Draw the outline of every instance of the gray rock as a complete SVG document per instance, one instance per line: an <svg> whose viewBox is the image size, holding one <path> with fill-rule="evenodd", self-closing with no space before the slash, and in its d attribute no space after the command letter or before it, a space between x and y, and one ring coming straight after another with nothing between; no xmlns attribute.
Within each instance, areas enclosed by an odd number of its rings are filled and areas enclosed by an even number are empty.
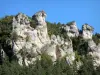
<svg viewBox="0 0 100 75"><path fill-rule="evenodd" d="M69 62L71 65L72 63L75 60L75 55L73 51L72 42L70 38L69 39L65 39L61 37L58 34L57 36L53 35L51 36L51 47L49 47L49 49L47 49L49 55L53 56L56 61L57 58L62 58L62 57L66 56L66 61ZM54 50L52 51L53 53L51 53L51 50ZM52 48L52 49L51 48ZM50 51L50 52L49 52ZM54 52L53 51L54 51ZM50 53L51 53L51 54ZM52 55L53 54L53 55Z"/></svg>
<svg viewBox="0 0 100 75"><path fill-rule="evenodd" d="M40 59L39 54L41 54L41 48L45 46L46 44L50 43L50 41L47 30L47 26L45 20L46 14L42 11L39 12L38 12L33 16L35 16L34 18L37 22L37 24L35 29L30 26L30 22L28 18L25 14L20 13L13 18L13 24L12 22L13 29L12 36L15 38L16 37L16 40L14 39L13 38L14 42L14 51L16 56L17 56L19 64L22 65L23 65L23 60L24 62L28 67L28 64L32 64L36 59L38 56ZM16 36L15 35L16 33Z"/></svg>
<svg viewBox="0 0 100 75"><path fill-rule="evenodd" d="M45 22L45 17L47 16L45 12L44 11L40 11L36 13L34 13L36 14L32 16L32 19L36 21L37 23L37 25L43 25L47 22Z"/></svg>
<svg viewBox="0 0 100 75"><path fill-rule="evenodd" d="M93 60L94 62L93 61L94 65L95 66L99 66L100 64L100 44L96 45L94 41L93 40L89 40L88 43L89 51L89 55L90 55L94 58Z"/></svg>
<svg viewBox="0 0 100 75"><path fill-rule="evenodd" d="M87 24L84 24L82 27L82 35L83 39L92 39L93 29L94 31L93 27Z"/></svg>
<svg viewBox="0 0 100 75"><path fill-rule="evenodd" d="M66 31L66 34L70 37L78 37L79 36L79 32L77 26L76 27L76 22L74 21L72 22L67 24L67 25L61 27Z"/></svg>
<svg viewBox="0 0 100 75"><path fill-rule="evenodd" d="M58 35L57 36L53 35L52 34L51 39L49 38L47 30L47 25L45 21L46 14L44 11L40 11L38 12L34 15L33 15L32 19L36 21L37 22L36 27L35 29L30 26L30 23L28 17L24 14L20 13L13 18L13 24L12 22L13 28L12 36L13 35L17 34L16 35L16 40L14 39L13 38L14 42L14 51L16 56L17 56L19 64L22 65L23 65L23 60L24 62L28 67L28 65L33 63L36 59L37 58L41 59L40 56L41 54L45 52L46 53L52 57L50 58L54 61L56 61L57 58L61 58L67 55L66 59L67 63L68 61L71 65L75 58L75 55L73 51L72 42L70 38L66 39L63 38ZM69 30L65 27L64 27L67 32L68 30L68 34L69 34L73 35L71 36L74 37L79 35L78 30L76 26L75 22L71 24L73 25L68 26ZM70 35L69 36L71 37Z"/></svg>

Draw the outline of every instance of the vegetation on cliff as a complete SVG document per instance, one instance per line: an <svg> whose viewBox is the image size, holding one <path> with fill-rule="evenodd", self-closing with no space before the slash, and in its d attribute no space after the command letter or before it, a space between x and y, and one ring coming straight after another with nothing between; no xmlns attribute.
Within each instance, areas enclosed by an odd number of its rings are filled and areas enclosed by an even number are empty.
<svg viewBox="0 0 100 75"><path fill-rule="evenodd" d="M100 67L95 68L93 65L93 61L91 57L87 55L88 51L88 45L86 41L84 41L81 37L77 37L75 38L71 38L73 43L73 47L75 54L75 60L73 64L74 65L70 65L66 62L65 58L59 59L54 63L52 61L49 56L45 54L41 55L41 60L36 59L38 60L35 62L36 63L28 66L29 67L25 66L20 66L15 60L13 61L9 61L7 56L6 59L3 59L4 63L0 65L0 75L99 75L100 73ZM11 38L12 24L12 20L13 16L7 16L1 19L0 20L0 44L4 43L7 39ZM65 38L67 38L68 37L64 30L60 29L63 24L62 25L59 21L59 23L53 23L47 22L48 33L50 37L53 33L55 35L59 35ZM96 44L100 43L100 34L98 33L97 33L93 35L93 40L94 40ZM31 27L35 28L36 23L35 22L34 20L33 22L29 16ZM78 62L81 61L82 63L83 64L79 67L81 68L77 68L77 62ZM72 23L70 22L67 24L69 25ZM0 60L1 62L1 57Z"/></svg>

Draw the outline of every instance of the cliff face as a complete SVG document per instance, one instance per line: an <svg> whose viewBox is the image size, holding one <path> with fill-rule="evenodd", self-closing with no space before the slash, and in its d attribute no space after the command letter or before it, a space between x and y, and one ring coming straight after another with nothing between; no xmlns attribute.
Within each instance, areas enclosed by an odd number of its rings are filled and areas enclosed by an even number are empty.
<svg viewBox="0 0 100 75"><path fill-rule="evenodd" d="M19 61L19 63L21 66L24 60L24 62L27 66L28 64L33 62L38 55L42 53L41 52L40 49L47 44L51 42L50 41L47 30L47 26L45 20L46 15L45 12L42 11L38 12L33 16L33 19L35 19L37 23L35 24L37 24L35 29L30 26L30 23L28 17L24 14L20 13L13 18L13 32L12 34L17 36L14 36L18 38L14 39L14 48L15 54L17 57Z"/></svg>
<svg viewBox="0 0 100 75"><path fill-rule="evenodd" d="M14 55L17 57L18 61L19 64L22 65L24 64L28 66L30 64L34 63L34 62L37 58L40 59L41 59L41 54L44 53L48 54L51 57L52 61L55 61L60 58L65 57L68 64L73 64L73 62L75 59L75 54L74 49L73 47L74 43L72 43L72 39L70 38L80 37L84 40L88 42L88 54L93 56L95 59L94 58L95 63L93 64L98 65L100 65L100 44L96 45L92 38L93 29L94 28L87 24L84 24L82 27L82 32L80 33L77 27L76 22L72 22L65 25L60 28L64 30L67 36L67 38L65 38L59 35L54 35L54 34L49 37L47 29L47 24L45 20L46 16L47 16L45 12L43 11L39 11L32 16L32 21L33 19L36 23L36 27L35 28L31 27L29 17L24 14L20 13L13 17L12 26L13 29L11 34L12 36L12 43L10 43L13 47Z"/></svg>
<svg viewBox="0 0 100 75"><path fill-rule="evenodd" d="M74 54L72 46L72 42L70 38L68 39L64 39L63 37L52 35L51 38L49 38L47 30L47 25L45 21L46 13L44 11L40 11L38 12L34 15L33 14L32 19L36 21L36 27L34 28L31 27L29 21L28 17L24 14L20 13L13 18L13 24L12 22L13 27L13 31L12 33L13 37L17 38L15 39L14 40L14 46L13 48L16 56L17 56L19 64L22 65L23 65L23 61L26 65L33 63L33 61L35 61L38 57L40 60L40 55L45 52L46 53L52 57L50 58L54 61L56 61L57 58L61 58L65 56L66 54L71 55L67 57L66 60L71 61L68 63L72 63L72 62L75 58L74 59Z"/></svg>

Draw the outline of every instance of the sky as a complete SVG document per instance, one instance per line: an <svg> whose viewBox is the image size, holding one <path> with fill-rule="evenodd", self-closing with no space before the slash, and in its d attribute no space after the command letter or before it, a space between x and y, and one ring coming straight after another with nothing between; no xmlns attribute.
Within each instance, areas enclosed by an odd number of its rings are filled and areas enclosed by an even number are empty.
<svg viewBox="0 0 100 75"><path fill-rule="evenodd" d="M0 18L4 17L6 15L15 15L20 12L21 12L31 17L33 15L37 12L41 10L44 10L47 14L46 21L52 22L52 23L56 22L57 23L59 22L67 24L65 23L72 21L76 21L78 28L81 29L81 28L84 23L88 23L90 25L94 27L94 32L96 32L100 33L100 0L0 0Z"/></svg>

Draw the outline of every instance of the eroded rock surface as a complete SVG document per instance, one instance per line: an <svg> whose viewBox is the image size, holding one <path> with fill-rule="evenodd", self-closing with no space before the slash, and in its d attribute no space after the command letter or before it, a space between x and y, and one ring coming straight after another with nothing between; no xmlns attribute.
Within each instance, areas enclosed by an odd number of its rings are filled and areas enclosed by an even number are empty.
<svg viewBox="0 0 100 75"><path fill-rule="evenodd" d="M91 26L87 24L84 24L82 27L82 35L83 39L92 39L93 32L94 28Z"/></svg>
<svg viewBox="0 0 100 75"><path fill-rule="evenodd" d="M72 65L72 61L75 59L74 56L72 45L71 39L70 38L65 40L65 39L61 37L58 35L59 36L52 35L51 38L49 38L47 30L47 25L45 21L46 15L47 14L43 11L41 11L37 12L34 16L33 14L32 19L36 21L36 26L37 27L33 28L30 26L30 22L28 18L25 14L20 13L13 18L13 30L12 34L14 45L13 49L16 56L17 56L19 64L21 65L25 64L28 65L33 63L36 59L37 58L41 59L40 58L40 55L45 52L46 53L51 56L52 60L55 61L56 61L57 58L61 58L65 56L66 55L67 55L66 59L70 65L71 63Z"/></svg>
<svg viewBox="0 0 100 75"><path fill-rule="evenodd" d="M35 29L30 26L30 23L28 17L24 14L20 13L13 18L13 31L12 35L13 33L14 43L14 49L15 53L17 56L19 60L19 64L21 65L23 64L23 60L25 64L28 65L28 64L33 62L37 56L39 52L40 53L41 53L40 49L45 45L48 43L50 43L49 37L48 35L47 28L45 20L46 15L45 12L41 11L39 12L37 12L33 17L33 19L35 19L37 23L37 25ZM24 56L24 60L23 58Z"/></svg>
<svg viewBox="0 0 100 75"><path fill-rule="evenodd" d="M94 59L93 62L94 60L94 66L99 66L100 64L100 42L97 46L93 40L90 40L88 41L89 53Z"/></svg>
<svg viewBox="0 0 100 75"><path fill-rule="evenodd" d="M88 48L89 52L88 54L92 55L92 57L96 58L94 59L95 63L93 64L98 65L100 65L100 44L96 45L94 41L92 39L93 30L95 30L90 25L86 24L85 23L82 27L82 32L80 33L77 27L76 22L71 22L66 25L64 25L60 28L64 30L64 34L65 33L68 35L65 39L63 36L59 35L51 35L51 37L49 37L47 29L47 24L45 20L46 16L47 16L45 12L44 11L40 11L36 13L32 17L32 21L33 19L36 23L36 27L34 28L30 26L30 21L28 17L24 14L20 13L13 17L13 21L12 23L13 29L11 34L12 36L12 46L14 54L17 57L18 61L19 64L22 65L24 64L28 66L29 64L33 64L36 59L41 59L41 54L44 53L48 54L51 58L54 61L58 60L57 59L65 57L68 64L73 64L73 62L75 59L75 55L73 47L72 39L70 38L74 37L72 38L80 37L81 34L81 39L83 39L87 41L88 43Z"/></svg>
<svg viewBox="0 0 100 75"><path fill-rule="evenodd" d="M64 29L69 37L78 37L79 36L79 32L75 21L71 22L64 26L61 27L64 28Z"/></svg>
<svg viewBox="0 0 100 75"><path fill-rule="evenodd" d="M97 44L93 41L92 36L93 36L93 32L94 28L91 26L87 24L84 24L82 27L82 35L83 39L87 41L88 42L88 46L89 54L90 55L92 56L94 60L93 59L94 63L95 66L99 66L100 64L100 44L96 45Z"/></svg>

